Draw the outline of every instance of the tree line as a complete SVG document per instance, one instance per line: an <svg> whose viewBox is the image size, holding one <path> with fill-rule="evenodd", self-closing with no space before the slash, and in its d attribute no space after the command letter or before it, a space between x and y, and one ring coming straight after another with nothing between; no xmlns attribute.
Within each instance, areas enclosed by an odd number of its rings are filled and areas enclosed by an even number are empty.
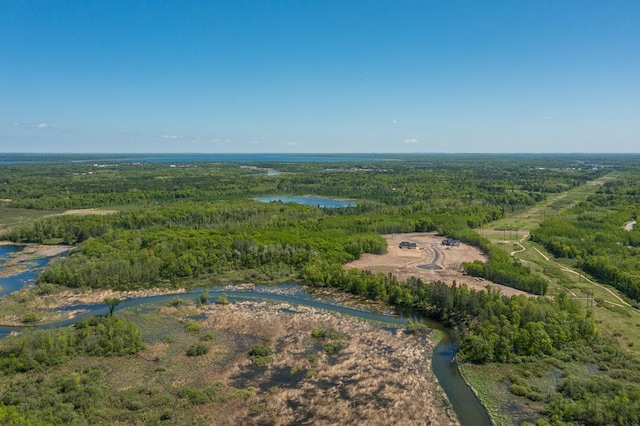
<svg viewBox="0 0 640 426"><path fill-rule="evenodd" d="M599 337L590 311L583 312L577 303L563 294L554 299L519 296L506 297L488 287L483 292L470 289L465 285L448 285L442 282L426 283L414 277L401 284L393 275L378 274L352 269L346 270L326 264L309 265L303 272L305 283L311 286L332 287L351 293L386 302L396 306L405 306L421 310L432 318L446 323L460 331L462 354L466 360L476 363L499 362L514 362L522 357L549 355L564 348L574 342L590 343Z"/></svg>
<svg viewBox="0 0 640 426"><path fill-rule="evenodd" d="M640 225L628 230L623 229L625 224L638 218L640 198L640 177L637 171L624 173L620 178L606 182L599 190L586 201L578 204L560 215L543 221L540 228L531 231L531 239L541 244L557 257L564 258L600 281L612 285L637 303L640 299Z"/></svg>

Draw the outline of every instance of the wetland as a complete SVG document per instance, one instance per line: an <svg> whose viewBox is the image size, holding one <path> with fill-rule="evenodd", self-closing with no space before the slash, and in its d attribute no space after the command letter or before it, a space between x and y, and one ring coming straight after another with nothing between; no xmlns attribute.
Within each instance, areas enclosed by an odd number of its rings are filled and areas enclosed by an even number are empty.
<svg viewBox="0 0 640 426"><path fill-rule="evenodd" d="M395 420L404 423L419 422L425 415L441 424L490 424L486 413L451 362L455 355L455 346L448 340L447 331L436 323L428 322L432 331L416 334L405 332L406 319L428 321L416 312L406 311L393 315L373 312L370 302L332 292L309 292L297 285L259 287L243 285L168 294L98 293L92 292L75 298L63 293L50 297L49 309L66 317L35 327L45 330L67 327L90 315L106 315L107 309L100 299L117 296L123 299L116 314L139 325L146 346L126 368L141 369L143 376L162 370L170 378L173 374L186 375L179 380L191 383L191 389L204 389L212 383L223 383L227 392L252 388L248 403L263 407L257 411L231 404L224 407L225 418L246 424L277 423L299 423L313 419L314 423L329 424L364 420L372 424L386 424ZM176 328L181 336L188 324L199 331L191 336L193 342L212 333L222 339L218 346L207 343L207 357L190 358L172 347L176 341L184 343L184 336L178 337L162 327ZM264 344L275 349L271 361L257 367L246 355L251 345ZM180 414L182 420L194 417L212 420L211 409L220 410L219 404L204 404L192 412ZM2 326L0 336L24 332L24 326ZM230 304L194 303L204 293L208 302L224 297ZM192 377L174 365L186 363L195 369ZM344 304L356 306L357 310L337 304L334 295ZM161 380L178 381L176 377ZM446 389L444 394L436 382ZM319 338L317 330L324 330Z"/></svg>

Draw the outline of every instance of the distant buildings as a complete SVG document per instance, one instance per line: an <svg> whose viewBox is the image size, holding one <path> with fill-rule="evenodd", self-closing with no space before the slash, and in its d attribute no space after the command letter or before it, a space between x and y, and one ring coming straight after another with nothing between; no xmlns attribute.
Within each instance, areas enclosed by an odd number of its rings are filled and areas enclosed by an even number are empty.
<svg viewBox="0 0 640 426"><path fill-rule="evenodd" d="M406 248L407 249L415 249L417 248L417 244L414 242L403 241L399 244L399 248L402 249Z"/></svg>
<svg viewBox="0 0 640 426"><path fill-rule="evenodd" d="M447 238L442 241L442 245L449 246L459 246L461 242L459 240L448 238Z"/></svg>

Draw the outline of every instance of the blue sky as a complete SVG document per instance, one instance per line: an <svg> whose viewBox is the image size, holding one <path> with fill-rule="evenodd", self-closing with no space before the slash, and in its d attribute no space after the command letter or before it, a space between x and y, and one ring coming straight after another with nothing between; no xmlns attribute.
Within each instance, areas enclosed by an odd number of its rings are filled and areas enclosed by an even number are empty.
<svg viewBox="0 0 640 426"><path fill-rule="evenodd" d="M0 152L189 152L218 153L302 152L640 152L640 1L597 0L481 1L430 0L310 1L29 1L3 0L0 9Z"/></svg>

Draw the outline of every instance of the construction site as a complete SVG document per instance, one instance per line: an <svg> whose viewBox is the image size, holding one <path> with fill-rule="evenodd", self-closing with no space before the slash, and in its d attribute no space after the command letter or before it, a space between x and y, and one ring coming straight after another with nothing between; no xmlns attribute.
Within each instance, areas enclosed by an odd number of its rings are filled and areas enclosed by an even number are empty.
<svg viewBox="0 0 640 426"><path fill-rule="evenodd" d="M356 268L373 272L392 273L402 282L411 276L419 278L426 282L441 281L452 285L454 281L459 284L466 283L470 288L483 289L488 285L498 288L504 295L527 294L518 290L470 276L464 274L462 265L466 262L480 261L487 262L487 257L478 248L462 243L456 240L451 240L435 233L409 233L405 234L391 234L383 235L388 245L388 252L383 255L364 254L361 258L345 265L346 268Z"/></svg>

